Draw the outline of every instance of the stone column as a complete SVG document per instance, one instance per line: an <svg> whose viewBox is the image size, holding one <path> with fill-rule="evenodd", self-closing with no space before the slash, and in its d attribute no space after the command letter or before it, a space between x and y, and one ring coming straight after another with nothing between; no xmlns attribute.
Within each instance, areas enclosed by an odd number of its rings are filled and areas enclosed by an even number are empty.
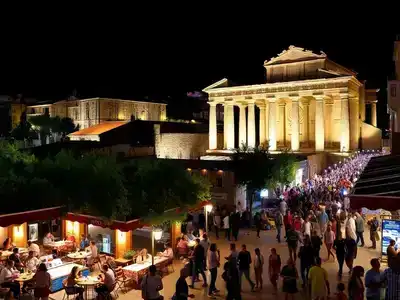
<svg viewBox="0 0 400 300"><path fill-rule="evenodd" d="M247 134L248 142L248 146L254 148L256 144L256 140L255 121L255 104L253 100L250 100L248 103L248 124L247 128L248 132Z"/></svg>
<svg viewBox="0 0 400 300"><path fill-rule="evenodd" d="M309 101L307 100L303 102L303 138L302 140L305 146L308 147L309 145L309 137L310 133L309 122L310 118L309 117Z"/></svg>
<svg viewBox="0 0 400 300"><path fill-rule="evenodd" d="M358 149L360 129L359 116L360 118L359 102L359 98L355 97L351 97L350 99L349 97L349 141L350 139L349 146L349 150L353 150Z"/></svg>
<svg viewBox="0 0 400 300"><path fill-rule="evenodd" d="M216 109L216 105L218 105L214 102L209 102L210 107L209 116L209 148L210 150L217 149L217 124Z"/></svg>
<svg viewBox="0 0 400 300"><path fill-rule="evenodd" d="M239 148L243 145L247 145L246 125L246 106L243 104L239 104Z"/></svg>
<svg viewBox="0 0 400 300"><path fill-rule="evenodd" d="M234 125L234 108L233 103L227 103L226 107L227 109L227 134L227 149L234 149L235 147L235 141L234 136L235 138Z"/></svg>
<svg viewBox="0 0 400 300"><path fill-rule="evenodd" d="M348 94L342 94L340 95L341 101L341 133L340 146L340 150L341 152L345 152L349 151L350 136L349 115L349 103Z"/></svg>
<svg viewBox="0 0 400 300"><path fill-rule="evenodd" d="M260 104L259 107L260 111L259 122L259 139L260 145L261 145L265 144L266 140L265 127L265 121L266 109L265 104Z"/></svg>
<svg viewBox="0 0 400 300"><path fill-rule="evenodd" d="M376 101L372 101L374 102L371 102L371 122L373 126L377 127L377 114L376 105Z"/></svg>
<svg viewBox="0 0 400 300"><path fill-rule="evenodd" d="M292 97L292 101L291 130L291 147L292 151L298 151L299 149L299 99L298 97L294 97L293 99Z"/></svg>
<svg viewBox="0 0 400 300"><path fill-rule="evenodd" d="M276 130L276 114L277 110L276 99L270 99L269 102L269 150L274 151L277 149Z"/></svg>
<svg viewBox="0 0 400 300"><path fill-rule="evenodd" d="M224 131L224 138L223 149L227 149L227 140L228 124L228 113L227 104L225 103L223 104L224 110L224 127L223 125Z"/></svg>
<svg viewBox="0 0 400 300"><path fill-rule="evenodd" d="M324 149L324 144L325 140L324 133L324 96L322 95L317 95L319 96L315 96L316 101L315 110L315 150L318 151L323 151Z"/></svg>
<svg viewBox="0 0 400 300"><path fill-rule="evenodd" d="M266 100L265 107L265 138L266 141L269 142L269 105L268 100Z"/></svg>

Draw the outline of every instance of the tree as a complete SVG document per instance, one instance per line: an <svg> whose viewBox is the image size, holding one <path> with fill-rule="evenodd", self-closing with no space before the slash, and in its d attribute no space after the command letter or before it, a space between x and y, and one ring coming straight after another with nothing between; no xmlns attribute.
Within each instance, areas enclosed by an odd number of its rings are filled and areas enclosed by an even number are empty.
<svg viewBox="0 0 400 300"><path fill-rule="evenodd" d="M75 125L72 119L68 117L61 118L57 117L53 117L51 121L52 125L52 132L55 132L61 134L63 139L69 134L78 130L79 130L79 126Z"/></svg>
<svg viewBox="0 0 400 300"><path fill-rule="evenodd" d="M243 145L240 148L236 149L232 157L236 182L246 188L246 193L250 208L250 212L252 212L253 203L256 192L267 187L271 187L275 181L273 170L274 166L273 159L268 150L268 145L251 148Z"/></svg>
<svg viewBox="0 0 400 300"><path fill-rule="evenodd" d="M295 156L287 150L285 150L274 157L274 177L277 185L279 183L285 185L292 183L295 179L297 167L297 164Z"/></svg>
<svg viewBox="0 0 400 300"><path fill-rule="evenodd" d="M45 114L43 115L39 115L30 117L29 122L34 126L37 131L42 145L46 144L46 140L48 136L49 138L52 131L53 130L51 130L54 125L52 118L50 118L49 114Z"/></svg>
<svg viewBox="0 0 400 300"><path fill-rule="evenodd" d="M20 123L11 131L11 136L16 140L23 141L24 143L24 147L28 146L27 145L27 142L31 141L36 135L37 134L33 131L31 123L27 121L26 116L26 111L24 111L21 115L20 119Z"/></svg>
<svg viewBox="0 0 400 300"><path fill-rule="evenodd" d="M134 208L133 212L138 216L142 217L151 214L159 216L168 210L178 208L184 209L194 205L204 200L210 200L210 183L205 179L199 176L191 176L181 164L172 161L159 159L139 159L125 167L130 204Z"/></svg>

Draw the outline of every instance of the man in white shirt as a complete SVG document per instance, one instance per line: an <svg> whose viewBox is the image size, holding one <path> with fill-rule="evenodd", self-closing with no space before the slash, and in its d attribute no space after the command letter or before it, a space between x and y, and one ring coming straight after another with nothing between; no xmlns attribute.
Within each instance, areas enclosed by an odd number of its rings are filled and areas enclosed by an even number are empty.
<svg viewBox="0 0 400 300"><path fill-rule="evenodd" d="M13 292L14 298L18 299L19 298L20 290L20 286L19 282L17 282L13 281L13 274L17 272L17 271L14 267L14 261L10 260L8 260L6 264L6 267L1 270L0 275L0 286L4 288L8 288Z"/></svg>
<svg viewBox="0 0 400 300"><path fill-rule="evenodd" d="M40 254L40 247L36 244L31 241L28 241L28 251L33 251L33 255L36 257L38 257Z"/></svg>
<svg viewBox="0 0 400 300"><path fill-rule="evenodd" d="M226 215L223 219L223 227L225 231L225 238L227 238L230 242L230 228L229 219L229 215Z"/></svg>
<svg viewBox="0 0 400 300"><path fill-rule="evenodd" d="M282 200L280 203L280 210L283 216L287 215L286 214L287 208L287 204L285 200Z"/></svg>
<svg viewBox="0 0 400 300"><path fill-rule="evenodd" d="M36 256L35 258L34 253L33 251L29 251L29 254L27 259L25 265L29 271L36 272L37 268L37 267L40 263L40 261Z"/></svg>
<svg viewBox="0 0 400 300"><path fill-rule="evenodd" d="M309 220L309 216L306 216L306 217L303 224L303 232L304 236L307 235L310 237L311 237L311 222Z"/></svg>
<svg viewBox="0 0 400 300"><path fill-rule="evenodd" d="M160 299L160 295L159 291L163 289L163 284L160 276L156 275L156 266L152 264L149 268L149 274L144 277L141 284L142 294L146 296L146 299L151 300L155 300Z"/></svg>

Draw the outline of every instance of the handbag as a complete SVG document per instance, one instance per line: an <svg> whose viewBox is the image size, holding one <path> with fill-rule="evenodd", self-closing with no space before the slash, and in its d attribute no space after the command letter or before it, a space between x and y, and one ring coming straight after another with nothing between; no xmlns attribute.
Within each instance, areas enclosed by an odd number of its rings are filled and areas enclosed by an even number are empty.
<svg viewBox="0 0 400 300"><path fill-rule="evenodd" d="M376 230L374 234L375 234L375 237L376 241L380 241L380 237L378 232Z"/></svg>

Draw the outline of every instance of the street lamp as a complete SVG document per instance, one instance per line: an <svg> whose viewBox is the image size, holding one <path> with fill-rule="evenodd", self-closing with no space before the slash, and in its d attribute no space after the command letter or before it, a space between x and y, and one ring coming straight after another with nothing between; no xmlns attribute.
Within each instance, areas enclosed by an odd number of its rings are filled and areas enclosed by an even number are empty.
<svg viewBox="0 0 400 300"><path fill-rule="evenodd" d="M152 265L154 265L154 242L155 240L158 241L162 238L163 231L160 229L153 229L152 232Z"/></svg>
<svg viewBox="0 0 400 300"><path fill-rule="evenodd" d="M205 228L207 236L208 236L208 213L212 212L213 206L212 204L208 204L204 206L205 216Z"/></svg>

